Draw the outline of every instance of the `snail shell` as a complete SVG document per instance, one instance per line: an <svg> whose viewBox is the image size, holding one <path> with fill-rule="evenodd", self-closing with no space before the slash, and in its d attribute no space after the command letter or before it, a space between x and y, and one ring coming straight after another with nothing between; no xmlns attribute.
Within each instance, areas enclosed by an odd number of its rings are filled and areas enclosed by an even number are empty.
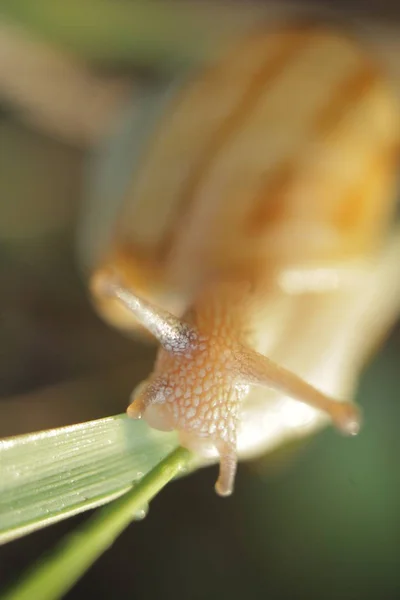
<svg viewBox="0 0 400 600"><path fill-rule="evenodd" d="M378 68L350 37L319 27L293 27L258 31L244 37L226 54L175 89L168 90L149 110L152 118L151 132L147 131L129 179L120 195L123 201L109 228L107 244L91 259L92 265L117 264L132 287L161 306L181 311L196 288L211 276L219 279L228 273L240 273L246 276L278 278L283 271L299 269L309 273L320 267L338 272L343 265L358 264L378 249L393 211L399 132L397 104ZM97 307L106 319L117 325L126 325L126 311L110 299L96 298Z"/></svg>

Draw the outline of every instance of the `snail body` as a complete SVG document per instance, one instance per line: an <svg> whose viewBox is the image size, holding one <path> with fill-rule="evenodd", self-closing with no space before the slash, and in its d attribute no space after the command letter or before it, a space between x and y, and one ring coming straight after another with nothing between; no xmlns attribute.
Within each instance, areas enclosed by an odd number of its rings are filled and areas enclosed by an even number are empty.
<svg viewBox="0 0 400 600"><path fill-rule="evenodd" d="M357 407L350 403L333 400L291 372L275 364L266 357L251 348L249 326L252 316L252 296L247 287L236 283L214 285L199 296L181 320L132 294L111 274L99 273L92 283L93 289L98 293L118 298L157 337L161 345L153 373L134 393L127 414L134 418L145 417L150 425L161 430L178 430L181 444L200 454L211 444L217 450L220 461L220 473L216 486L217 493L223 496L232 494L237 460L237 430L242 402L249 393L250 386L263 386L278 390L327 413L344 433L353 435L359 432L360 416Z"/></svg>
<svg viewBox="0 0 400 600"><path fill-rule="evenodd" d="M346 338L336 332L359 279L364 281L382 247L394 208L395 162L399 138L397 105L377 68L348 37L315 26L258 31L244 37L227 53L183 85L160 116L142 152L106 251L97 261L91 284L92 298L103 317L120 328L139 331L146 327L161 343L153 374L135 391L128 413L160 429L177 429L183 445L201 454L216 453L222 462L216 490L225 496L232 492L238 450L245 436L240 429L253 403L268 405L270 415L300 402L310 407L309 422L314 426L325 413L344 433L355 434L360 426L359 410L351 403L330 397L347 390L345 384L336 389L325 375L315 338L325 345L324 363L338 366L339 346L331 340ZM312 362L319 365L319 380L309 376ZM296 360L290 360L293 344L301 345ZM315 330L319 315L326 332ZM265 387L275 392L269 399ZM306 340L311 340L308 358Z"/></svg>

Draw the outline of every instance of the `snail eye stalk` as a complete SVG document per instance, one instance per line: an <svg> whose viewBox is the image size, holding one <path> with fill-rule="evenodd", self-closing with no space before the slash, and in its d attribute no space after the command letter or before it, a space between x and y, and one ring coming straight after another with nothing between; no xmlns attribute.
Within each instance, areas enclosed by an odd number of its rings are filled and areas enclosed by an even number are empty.
<svg viewBox="0 0 400 600"><path fill-rule="evenodd" d="M169 312L157 307L144 299L134 294L130 290L125 287L116 274L109 274L99 270L92 279L91 284L92 292L100 296L117 298L134 315L149 332L153 334L160 343L167 351L179 353L184 352L194 346L196 342L197 334L195 330Z"/></svg>
<svg viewBox="0 0 400 600"><path fill-rule="evenodd" d="M326 413L341 432L347 435L355 435L359 432L361 425L361 414L359 409L354 403L335 400L329 397L292 372L276 364L266 357L248 348L244 348L238 357L241 365L240 370L244 381L249 384L264 386L283 393L310 406Z"/></svg>

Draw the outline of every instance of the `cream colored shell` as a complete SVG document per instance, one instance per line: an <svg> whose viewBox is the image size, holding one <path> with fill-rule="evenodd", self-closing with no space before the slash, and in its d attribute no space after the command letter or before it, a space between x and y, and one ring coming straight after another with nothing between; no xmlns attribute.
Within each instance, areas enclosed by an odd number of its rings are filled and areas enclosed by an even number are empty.
<svg viewBox="0 0 400 600"><path fill-rule="evenodd" d="M127 190L110 246L104 250L103 262L118 264L134 289L159 305L181 312L194 290L210 279L229 275L280 280L283 273L299 270L307 273L316 269L334 270L363 260L378 249L393 208L395 173L399 138L397 106L379 70L353 40L345 35L319 27L294 27L257 31L236 42L231 51L197 73L173 95L144 145ZM111 300L98 299L98 308L105 318L117 325L133 324L124 309Z"/></svg>

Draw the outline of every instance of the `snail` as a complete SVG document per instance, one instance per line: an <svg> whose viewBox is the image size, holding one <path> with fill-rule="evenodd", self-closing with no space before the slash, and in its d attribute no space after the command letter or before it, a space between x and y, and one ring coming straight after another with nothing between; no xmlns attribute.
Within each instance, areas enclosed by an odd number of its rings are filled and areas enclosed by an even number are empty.
<svg viewBox="0 0 400 600"><path fill-rule="evenodd" d="M108 233L92 225L91 240L90 290L96 310L112 325L139 335L146 329L161 343L153 373L133 393L127 414L161 430L177 430L181 444L203 457L218 457L221 467L215 490L224 497L233 492L237 458L271 446L291 433L312 431L330 419L345 434L356 435L361 425L360 411L350 398L366 352L385 333L392 319L384 309L368 330L372 302L370 293L377 281L373 277L388 260L385 248L396 199L396 167L399 138L398 105L380 69L349 35L319 25L297 25L256 29L235 40L230 49L167 92L159 106L151 106L151 129L147 131ZM390 289L390 276L385 272L385 287Z"/></svg>

